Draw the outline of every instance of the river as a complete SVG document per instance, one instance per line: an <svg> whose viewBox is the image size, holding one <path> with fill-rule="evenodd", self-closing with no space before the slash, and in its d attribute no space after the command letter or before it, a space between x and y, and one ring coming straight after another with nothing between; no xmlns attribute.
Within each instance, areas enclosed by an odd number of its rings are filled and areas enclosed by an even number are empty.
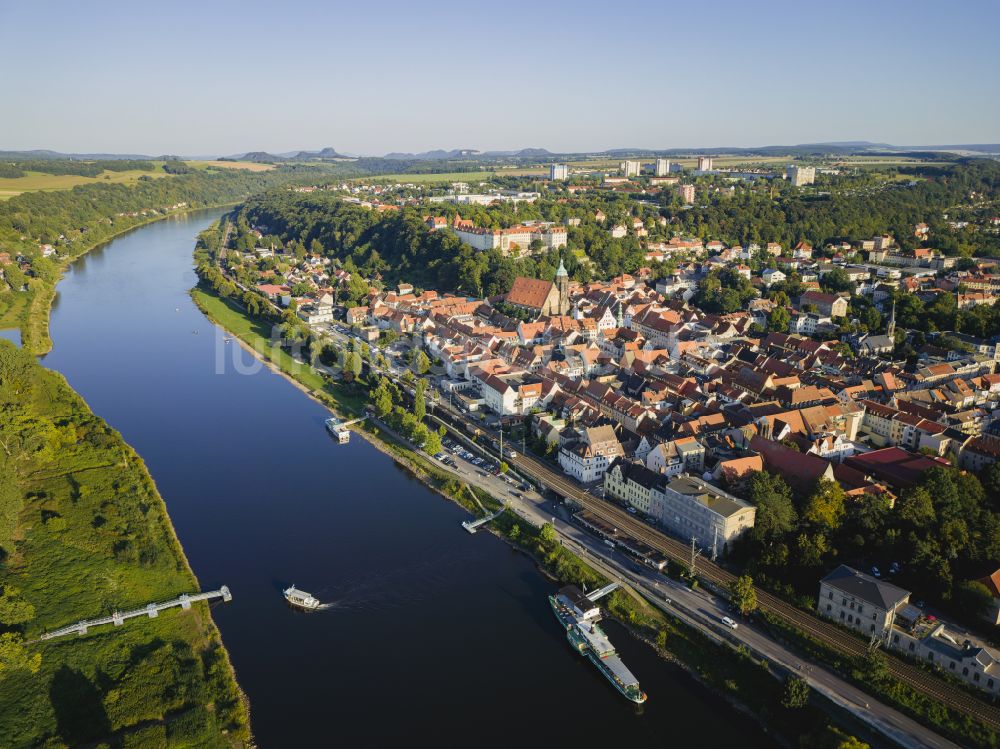
<svg viewBox="0 0 1000 749"><path fill-rule="evenodd" d="M196 280L191 257L195 235L220 214L211 210L144 226L77 261L60 284L51 322L54 347L43 363L63 373L73 387L142 454L165 500L177 533L203 588L231 587L234 601L212 609L241 684L250 699L253 729L261 747L425 745L524 745L670 742L673 746L772 746L759 728L611 622L607 630L650 698L641 709L621 698L590 663L571 650L545 599L554 588L526 558L489 534L468 535L459 525L467 513L423 486L361 438L337 446L322 429L327 412L283 378L263 368L207 321L187 297ZM292 582L335 605L327 611L303 615L287 608L280 590Z"/></svg>

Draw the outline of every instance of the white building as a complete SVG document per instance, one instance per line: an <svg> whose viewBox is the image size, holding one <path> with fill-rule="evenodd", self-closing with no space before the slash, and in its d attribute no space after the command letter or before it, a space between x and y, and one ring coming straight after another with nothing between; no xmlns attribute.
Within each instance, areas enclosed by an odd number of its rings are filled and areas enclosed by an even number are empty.
<svg viewBox="0 0 1000 749"><path fill-rule="evenodd" d="M634 177L639 175L641 171L641 161L626 160L620 163L620 172L626 177Z"/></svg>
<svg viewBox="0 0 1000 749"><path fill-rule="evenodd" d="M696 544L704 548L715 549L721 554L726 546L754 526L756 508L745 501L720 490L692 476L683 475L673 478L663 489L664 508L661 522L674 533L685 538L694 538Z"/></svg>
<svg viewBox="0 0 1000 749"><path fill-rule="evenodd" d="M549 170L549 180L566 180L568 177L568 166L564 164L551 164Z"/></svg>
<svg viewBox="0 0 1000 749"><path fill-rule="evenodd" d="M602 426L580 430L560 448L559 462L564 472L583 483L589 483L601 479L612 461L623 454L623 450L611 426Z"/></svg>
<svg viewBox="0 0 1000 749"><path fill-rule="evenodd" d="M807 166L789 165L786 171L786 175L793 186L797 187L814 184L816 171L815 167Z"/></svg>
<svg viewBox="0 0 1000 749"><path fill-rule="evenodd" d="M504 229L488 229L467 225L454 226L453 230L462 242L480 251L496 249L507 256L516 250L523 253L528 251L533 241L538 240L545 249L557 249L567 244L567 230L565 226L533 224L534 225L520 225Z"/></svg>
<svg viewBox="0 0 1000 749"><path fill-rule="evenodd" d="M662 177L667 176L670 172L670 160L665 158L657 158L655 162L654 173L655 177Z"/></svg>
<svg viewBox="0 0 1000 749"><path fill-rule="evenodd" d="M699 156L697 163L697 169L700 171L711 171L713 168L713 161L712 157L706 156Z"/></svg>

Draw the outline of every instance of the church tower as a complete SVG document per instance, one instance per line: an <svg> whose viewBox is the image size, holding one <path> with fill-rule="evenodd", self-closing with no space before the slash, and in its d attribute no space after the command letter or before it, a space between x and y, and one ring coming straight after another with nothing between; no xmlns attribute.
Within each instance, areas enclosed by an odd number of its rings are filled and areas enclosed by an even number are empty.
<svg viewBox="0 0 1000 749"><path fill-rule="evenodd" d="M887 328L886 334L889 338L893 338L894 336L896 326L895 315L895 311L896 307L895 300L893 300L892 310L889 322Z"/></svg>
<svg viewBox="0 0 1000 749"><path fill-rule="evenodd" d="M560 259L560 265L556 272L555 283L559 298L559 315L567 315L569 311L569 294L568 290L569 282L568 273L565 268L561 256Z"/></svg>

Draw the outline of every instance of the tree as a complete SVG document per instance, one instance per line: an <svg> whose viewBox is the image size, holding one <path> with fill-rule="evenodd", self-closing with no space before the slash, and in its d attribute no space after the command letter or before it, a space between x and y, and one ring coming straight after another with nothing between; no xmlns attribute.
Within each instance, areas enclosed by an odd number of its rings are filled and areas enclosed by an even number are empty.
<svg viewBox="0 0 1000 749"><path fill-rule="evenodd" d="M380 378L378 386L371 392L371 400L377 416L382 420L392 412L393 404L392 396L389 390L387 380L384 377Z"/></svg>
<svg viewBox="0 0 1000 749"><path fill-rule="evenodd" d="M983 583L974 580L964 582L956 587L956 603L961 610L968 613L971 617L978 618L987 615L994 606L994 601L992 593Z"/></svg>
<svg viewBox="0 0 1000 749"><path fill-rule="evenodd" d="M772 541L785 535L793 530L797 521L797 515L792 499L792 492L787 483L778 475L773 475L763 471L752 473L748 483L748 498L757 508L755 523L752 532L754 538L763 541Z"/></svg>
<svg viewBox="0 0 1000 749"><path fill-rule="evenodd" d="M426 354L421 349L414 349L414 352L411 357L411 365L413 369L417 374L422 375L426 374L430 368L430 361Z"/></svg>
<svg viewBox="0 0 1000 749"><path fill-rule="evenodd" d="M730 586L730 601L739 610L740 614L746 616L753 612L757 607L757 597L752 577L748 575L742 575L732 582Z"/></svg>
<svg viewBox="0 0 1000 749"><path fill-rule="evenodd" d="M437 431L429 430L424 445L424 449L428 454L435 455L442 451L442 445L441 438Z"/></svg>
<svg viewBox="0 0 1000 749"><path fill-rule="evenodd" d="M784 683L780 700L781 705L787 709L799 709L805 707L808 703L810 697L811 689L807 681L801 678L793 676L789 676Z"/></svg>
<svg viewBox="0 0 1000 749"><path fill-rule="evenodd" d="M33 619L35 614L35 610L31 603L21 598L19 590L11 586L6 586L0 596L0 623L9 626L22 624Z"/></svg>
<svg viewBox="0 0 1000 749"><path fill-rule="evenodd" d="M790 315L787 309L782 306L777 306L771 312L768 318L768 330L772 332L788 332L790 321Z"/></svg>
<svg viewBox="0 0 1000 749"><path fill-rule="evenodd" d="M558 539L558 535L551 523L545 523L540 527L539 536L541 542L547 546L551 546L555 545Z"/></svg>
<svg viewBox="0 0 1000 749"><path fill-rule="evenodd" d="M414 414L418 420L422 422L426 415L426 400L425 396L426 384L425 380L421 379L416 382L414 401Z"/></svg>
<svg viewBox="0 0 1000 749"><path fill-rule="evenodd" d="M363 363L360 355L353 351L346 354L344 360L344 366L345 374L352 380L356 379L361 375Z"/></svg>
<svg viewBox="0 0 1000 749"><path fill-rule="evenodd" d="M38 672L41 662L41 653L30 653L24 645L21 636L15 633L7 632L0 635L0 678L7 676L10 672L19 671L27 671L34 674Z"/></svg>
<svg viewBox="0 0 1000 749"><path fill-rule="evenodd" d="M833 529L838 528L845 512L844 501L845 496L843 490L837 482L829 479L819 479L814 491L807 501L803 514L803 519L808 522L827 529Z"/></svg>

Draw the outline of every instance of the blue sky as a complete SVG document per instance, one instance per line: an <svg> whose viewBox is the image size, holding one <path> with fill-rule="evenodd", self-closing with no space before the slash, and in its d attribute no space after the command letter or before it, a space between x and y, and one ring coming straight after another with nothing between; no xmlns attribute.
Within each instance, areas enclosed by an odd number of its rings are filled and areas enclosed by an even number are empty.
<svg viewBox="0 0 1000 749"><path fill-rule="evenodd" d="M343 152L375 154L445 148L591 150L619 147L701 147L862 140L907 144L1000 143L1000 57L995 34L1000 25L1000 1L772 0L548 2L323 1L79 2L0 0L5 62L0 72L0 149L49 148L66 151L216 154L332 146Z"/></svg>

